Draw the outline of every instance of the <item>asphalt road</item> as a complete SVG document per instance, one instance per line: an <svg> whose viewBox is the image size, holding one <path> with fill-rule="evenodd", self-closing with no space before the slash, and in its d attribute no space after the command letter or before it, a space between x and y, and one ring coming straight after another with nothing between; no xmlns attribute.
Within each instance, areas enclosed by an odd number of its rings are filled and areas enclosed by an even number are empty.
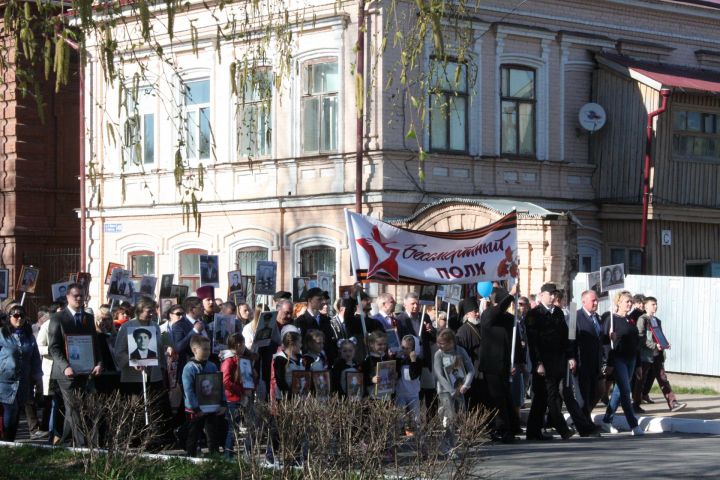
<svg viewBox="0 0 720 480"><path fill-rule="evenodd" d="M627 433L605 435L601 438L581 438L576 436L567 441L561 441L557 435L551 442L528 442L523 440L511 445L494 444L484 447L483 462L478 466L489 478L521 478L525 479L568 478L690 478L707 477L718 478L720 474L720 436L689 434L647 434L642 437L634 437Z"/></svg>

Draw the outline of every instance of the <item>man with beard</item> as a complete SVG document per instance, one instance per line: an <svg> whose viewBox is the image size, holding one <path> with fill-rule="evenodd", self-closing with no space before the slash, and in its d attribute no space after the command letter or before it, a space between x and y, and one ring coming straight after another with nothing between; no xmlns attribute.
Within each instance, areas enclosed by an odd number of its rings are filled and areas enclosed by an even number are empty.
<svg viewBox="0 0 720 480"><path fill-rule="evenodd" d="M463 300L461 304L461 309L464 313L464 324L458 329L456 337L457 344L466 350L470 358L477 373L474 377L468 393L468 408L471 409L481 406L490 407L490 399L483 373L479 371L482 346L479 307L475 297L471 297Z"/></svg>

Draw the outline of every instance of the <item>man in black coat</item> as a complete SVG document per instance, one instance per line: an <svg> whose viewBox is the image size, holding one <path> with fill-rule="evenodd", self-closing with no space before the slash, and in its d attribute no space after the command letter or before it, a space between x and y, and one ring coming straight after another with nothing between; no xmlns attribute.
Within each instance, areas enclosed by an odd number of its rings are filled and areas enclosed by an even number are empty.
<svg viewBox="0 0 720 480"><path fill-rule="evenodd" d="M504 443L512 443L515 439L514 435L519 429L519 420L514 408L510 387L511 369L511 354L513 330L515 319L507 310L513 301L513 296L501 287L494 287L490 295L488 307L482 313L480 322L481 332L481 346L479 366L479 371L483 372L493 407L499 411L496 420L495 435Z"/></svg>
<svg viewBox="0 0 720 480"><path fill-rule="evenodd" d="M64 403L64 422L62 442L68 441L71 434L75 447L84 445L92 439L85 439L80 429L79 420L79 407L76 395L82 393L85 389L90 375L95 376L100 375L103 369L101 360L102 356L99 346L93 316L84 311L84 294L81 285L74 283L68 287L66 298L68 307L51 315L48 333L49 353L53 361L51 379L56 380L61 392ZM66 339L68 335L85 335L91 337L94 347L93 367L91 372L75 372L67 356L67 344Z"/></svg>
<svg viewBox="0 0 720 480"><path fill-rule="evenodd" d="M548 440L552 438L545 436L542 432L546 410L549 409L550 423L564 439L571 438L572 432L568 427L562 412L562 398L560 394L560 384L566 374L571 346L568 337L568 327L561 309L553 305L557 289L555 284L547 283L541 287L538 305L529 312L526 319L527 333L533 372L533 398L528 420L526 436L528 440ZM571 358L573 365L575 360Z"/></svg>
<svg viewBox="0 0 720 480"><path fill-rule="evenodd" d="M328 293L323 291L319 288L315 287L308 290L307 297L307 308L305 312L295 319L294 323L301 331L303 341L308 330L318 330L322 331L325 337L324 350L327 357L328 365L332 366L337 356L337 337L332 327L331 320L328 316L320 313L323 303L328 301L329 297Z"/></svg>
<svg viewBox="0 0 720 480"><path fill-rule="evenodd" d="M488 408L492 408L491 401L484 375L480 370L480 359L482 355L482 343L479 308L477 301L475 297L468 297L461 302L461 309L464 313L464 322L457 331L456 340L458 345L465 349L469 356L477 373L473 378L470 389L467 394L468 408L471 409L481 406Z"/></svg>
<svg viewBox="0 0 720 480"><path fill-rule="evenodd" d="M583 403L582 411L590 418L597 392L598 382L601 378L601 370L603 355L603 345L604 341L603 330L597 310L598 306L598 296L593 290L586 290L581 297L582 307L577 311L576 340L574 345L575 357L578 361L577 368L578 381Z"/></svg>

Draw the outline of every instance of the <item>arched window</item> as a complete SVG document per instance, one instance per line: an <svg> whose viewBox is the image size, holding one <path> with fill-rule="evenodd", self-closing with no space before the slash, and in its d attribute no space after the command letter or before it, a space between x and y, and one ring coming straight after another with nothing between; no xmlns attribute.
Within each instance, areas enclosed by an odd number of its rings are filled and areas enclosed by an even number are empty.
<svg viewBox="0 0 720 480"><path fill-rule="evenodd" d="M328 246L312 246L300 249L300 272L302 277L308 277L315 278L318 272L324 272L335 273L336 269L336 252L335 248Z"/></svg>
<svg viewBox="0 0 720 480"><path fill-rule="evenodd" d="M133 278L140 278L145 275L154 276L155 274L155 252L144 250L130 252L128 255L128 263L130 266L131 274Z"/></svg>
<svg viewBox="0 0 720 480"><path fill-rule="evenodd" d="M268 248L251 246L238 249L236 252L236 269L241 270L243 276L254 276L256 268L257 261L261 261L268 260Z"/></svg>
<svg viewBox="0 0 720 480"><path fill-rule="evenodd" d="M179 284L187 285L191 291L197 290L200 285L200 266L199 255L204 255L208 254L207 250L194 248L184 250L179 253Z"/></svg>

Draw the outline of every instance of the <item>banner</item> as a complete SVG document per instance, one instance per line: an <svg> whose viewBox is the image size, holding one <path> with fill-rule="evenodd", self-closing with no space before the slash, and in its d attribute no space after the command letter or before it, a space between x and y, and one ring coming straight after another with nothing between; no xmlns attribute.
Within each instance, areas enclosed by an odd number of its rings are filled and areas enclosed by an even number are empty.
<svg viewBox="0 0 720 480"><path fill-rule="evenodd" d="M345 210L347 231L353 269L358 280L402 284L463 284L495 280L506 280L518 277L517 240L517 215L515 210L494 223L480 229L450 233L417 231L399 228L372 218Z"/></svg>

